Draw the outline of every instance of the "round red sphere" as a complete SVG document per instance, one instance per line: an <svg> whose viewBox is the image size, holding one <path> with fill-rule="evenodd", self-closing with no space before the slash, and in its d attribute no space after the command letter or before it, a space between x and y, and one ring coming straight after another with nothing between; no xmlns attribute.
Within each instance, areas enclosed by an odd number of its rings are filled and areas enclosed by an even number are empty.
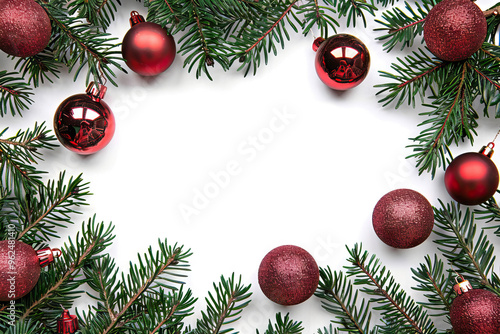
<svg viewBox="0 0 500 334"><path fill-rule="evenodd" d="M104 148L111 140L115 131L115 118L109 106L101 99L96 98L89 94L78 94L70 97L63 101L59 106L54 117L54 130L57 137L63 146L72 151L82 155L87 155L95 153Z"/></svg>
<svg viewBox="0 0 500 334"><path fill-rule="evenodd" d="M446 61L460 61L466 59L479 50L485 40L487 33L487 25L485 16L482 11L473 1L467 0L443 0L435 5L430 11L425 19L423 33L424 39L429 50L437 57Z"/></svg>
<svg viewBox="0 0 500 334"><path fill-rule="evenodd" d="M8 301L17 299L23 297L31 291L39 280L41 269L36 251L31 246L16 240L2 240L0 243L0 301Z"/></svg>
<svg viewBox="0 0 500 334"><path fill-rule="evenodd" d="M321 81L329 87L336 90L347 90L358 86L366 77L368 73L370 65L370 57L367 47L357 38L347 34L340 34L329 37L318 45L321 39L317 39L313 45L313 50L316 49L315 66L316 71Z"/></svg>
<svg viewBox="0 0 500 334"><path fill-rule="evenodd" d="M405 249L414 247L424 242L429 236L432 231L434 224L434 214L432 206L424 196L414 190L408 189L398 189L390 192L383 196L377 203L374 209L372 217L373 228L378 237L386 244L395 248Z"/></svg>
<svg viewBox="0 0 500 334"><path fill-rule="evenodd" d="M174 60L176 53L176 47L174 39L166 30L156 23L148 22L134 24L124 37L122 45L122 55L125 60L128 67L135 72L144 76L154 76L160 74L170 67Z"/></svg>
<svg viewBox="0 0 500 334"><path fill-rule="evenodd" d="M450 320L455 334L496 334L500 333L500 297L490 291L481 289L473 289L458 296L454 299L450 309Z"/></svg>
<svg viewBox="0 0 500 334"><path fill-rule="evenodd" d="M258 279L261 290L270 300L281 305L295 305L303 302L310 298L314 293L319 283L319 269L313 257L306 251L298 246L288 245L284 245L271 250L263 259L260 265L258 273Z"/></svg>
<svg viewBox="0 0 500 334"><path fill-rule="evenodd" d="M33 0L0 0L0 49L10 55L20 57L27 57L35 55L42 51L48 45L51 35L51 23L47 14L43 8Z"/></svg>
<svg viewBox="0 0 500 334"><path fill-rule="evenodd" d="M482 153L470 152L461 155L455 158L446 169L444 180L446 188L451 197L459 203L466 205L476 205L484 202L494 195L499 185L499 175L497 167L490 158Z"/></svg>

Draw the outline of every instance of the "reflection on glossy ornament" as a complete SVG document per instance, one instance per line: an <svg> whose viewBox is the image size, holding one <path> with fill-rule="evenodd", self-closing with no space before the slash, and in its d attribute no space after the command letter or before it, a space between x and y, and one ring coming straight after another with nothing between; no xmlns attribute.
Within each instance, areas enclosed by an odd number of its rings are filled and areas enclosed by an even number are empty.
<svg viewBox="0 0 500 334"><path fill-rule="evenodd" d="M475 205L483 203L494 195L499 185L499 173L497 167L491 159L494 143L490 143L483 147L480 152L471 152L463 154L455 158L446 169L444 180L446 189L452 198L458 202L465 205Z"/></svg>
<svg viewBox="0 0 500 334"><path fill-rule="evenodd" d="M96 85L92 82L87 89L86 94L79 94L69 97L60 104L54 116L54 130L59 140L63 146L72 151L82 155L87 155L95 153L104 148L111 140L115 131L115 121L114 116L110 108L102 99L105 94L107 88L103 85Z"/></svg>
<svg viewBox="0 0 500 334"><path fill-rule="evenodd" d="M370 57L367 47L357 38L347 34L337 34L325 40L321 38L316 39L312 49L316 51L315 64L316 71L321 81L331 88L337 90L347 90L357 86L365 79L368 73L370 65Z"/></svg>
<svg viewBox="0 0 500 334"><path fill-rule="evenodd" d="M124 37L122 45L122 55L125 60L128 67L138 74L145 76L154 76L160 74L170 67L174 60L176 53L176 46L173 38L166 30L156 23L149 22L145 22L144 17L137 12L133 10L130 20L131 28Z"/></svg>

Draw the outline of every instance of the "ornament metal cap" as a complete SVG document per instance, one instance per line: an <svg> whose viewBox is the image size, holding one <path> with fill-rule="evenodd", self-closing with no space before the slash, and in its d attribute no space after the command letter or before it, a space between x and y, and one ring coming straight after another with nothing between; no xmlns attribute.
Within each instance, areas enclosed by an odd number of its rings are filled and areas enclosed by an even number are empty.
<svg viewBox="0 0 500 334"><path fill-rule="evenodd" d="M90 82L89 86L87 87L86 92L94 101L98 102L102 99L103 99L107 90L107 87L101 84L95 84L94 82Z"/></svg>
<svg viewBox="0 0 500 334"><path fill-rule="evenodd" d="M64 310L62 315L61 316L57 321L57 330L58 334L74 334L79 329L78 320L76 316L77 315L70 315L68 310Z"/></svg>
<svg viewBox="0 0 500 334"><path fill-rule="evenodd" d="M456 283L453 288L457 295L461 295L473 289L472 286L468 280L464 280L460 282L457 281L457 285Z"/></svg>
<svg viewBox="0 0 500 334"><path fill-rule="evenodd" d="M36 252L40 262L40 267L44 267L48 265L54 261L54 258L59 258L62 254L61 250L56 248L52 249L48 247L39 250Z"/></svg>
<svg viewBox="0 0 500 334"><path fill-rule="evenodd" d="M132 11L131 14L131 18L129 19L131 27L132 27L137 24L144 22L145 22L145 20L143 16L141 15L136 11Z"/></svg>
<svg viewBox="0 0 500 334"><path fill-rule="evenodd" d="M490 158L491 158L494 152L493 147L494 149L494 145L495 146L493 142L491 142L487 145L482 147L480 151L478 152L480 153Z"/></svg>

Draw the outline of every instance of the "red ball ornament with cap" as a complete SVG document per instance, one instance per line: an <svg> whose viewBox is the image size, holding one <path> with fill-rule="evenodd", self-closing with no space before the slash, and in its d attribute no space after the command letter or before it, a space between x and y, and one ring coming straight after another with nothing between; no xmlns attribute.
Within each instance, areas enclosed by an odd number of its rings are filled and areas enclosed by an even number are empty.
<svg viewBox="0 0 500 334"><path fill-rule="evenodd" d="M110 107L103 100L106 90L105 85L95 84L91 82L87 89L86 94L79 94L69 97L60 104L54 116L54 130L57 137L63 146L72 151L82 155L87 155L95 153L106 147L114 135L115 129L115 119Z"/></svg>
<svg viewBox="0 0 500 334"><path fill-rule="evenodd" d="M174 60L176 53L176 47L174 39L167 31L158 24L151 22L145 22L144 17L137 12L133 10L130 20L131 28L124 37L122 44L122 55L125 60L128 67L135 72L144 76L154 76L160 74L170 67Z"/></svg>
<svg viewBox="0 0 500 334"><path fill-rule="evenodd" d="M38 281L41 272L41 268L53 262L55 258L61 256L61 250L46 248L36 251L29 245L17 240L2 240L0 243L0 301L8 301L18 299L28 294L34 287Z"/></svg>
<svg viewBox="0 0 500 334"><path fill-rule="evenodd" d="M446 188L451 197L459 203L466 205L477 205L483 203L494 195L499 185L499 173L497 167L491 159L493 152L494 145L492 142L482 148L478 153L474 152L465 153L455 158L446 169L444 180Z"/></svg>
<svg viewBox="0 0 500 334"><path fill-rule="evenodd" d="M356 37L346 34L338 34L325 39L320 37L315 40L313 44L313 50L316 51L315 66L316 71L321 81L329 87L335 90L347 90L358 86L367 76L370 66L370 55L365 45Z"/></svg>
<svg viewBox="0 0 500 334"><path fill-rule="evenodd" d="M473 289L469 281L464 280L458 283L453 287L458 296L453 300L450 310L450 320L455 334L496 334L500 333L500 297L494 293L490 291L482 289Z"/></svg>

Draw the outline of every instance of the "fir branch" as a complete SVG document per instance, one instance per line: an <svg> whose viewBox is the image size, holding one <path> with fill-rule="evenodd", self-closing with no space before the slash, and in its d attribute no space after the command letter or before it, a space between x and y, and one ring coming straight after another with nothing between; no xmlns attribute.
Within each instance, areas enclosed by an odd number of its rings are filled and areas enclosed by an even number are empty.
<svg viewBox="0 0 500 334"><path fill-rule="evenodd" d="M364 298L359 306L357 306L358 290L354 291L352 282L340 271L332 272L328 266L327 268L320 268L320 282L315 295L322 300L322 307L327 311L335 315L335 319L331 321L344 327L338 331L352 332L354 331L361 334L376 333L377 329L370 329L371 312L370 311L370 303L365 303Z"/></svg>
<svg viewBox="0 0 500 334"><path fill-rule="evenodd" d="M352 264L346 267L348 276L355 276L354 284L365 286L362 291L372 296L369 302L378 304L379 306L372 308L381 311L385 325L379 329L381 333L436 333L437 331L429 317L422 307L414 302L406 293L394 279L391 274L375 255L369 256L368 252L362 250L362 247L357 244L351 249L347 249L351 257L347 260Z"/></svg>
<svg viewBox="0 0 500 334"><path fill-rule="evenodd" d="M61 313L61 305L66 309L72 307L73 301L81 294L77 290L84 281L78 279L81 269L90 262L101 256L101 254L111 243L114 238L112 233L114 228L111 224L106 227L103 222L97 224L94 217L82 225L82 232L77 235L74 243L70 237L61 249L62 255L44 272L35 288L25 297L21 301L16 307L21 308L21 304L23 308L20 320L32 319L37 321L41 321L51 326L55 326L57 319Z"/></svg>
<svg viewBox="0 0 500 334"><path fill-rule="evenodd" d="M35 322L30 319L29 320L16 322L13 326L8 326L4 334L47 334L49 333L47 328L46 328L40 324Z"/></svg>
<svg viewBox="0 0 500 334"><path fill-rule="evenodd" d="M117 4L121 5L120 0L76 0L68 3L68 8L70 16L75 16L79 18L84 18L93 25L98 27L102 27L104 31L108 28L111 23L115 18L114 13L117 12Z"/></svg>
<svg viewBox="0 0 500 334"><path fill-rule="evenodd" d="M427 302L421 302L420 304L432 312L438 311L432 314L434 316L444 316L448 314L454 295L453 286L454 285L452 272L449 269L446 273L444 270L444 262L435 255L432 260L428 254L425 258L425 263L421 263L417 269L412 268L413 278L418 284L414 289L423 292L425 297L427 298Z"/></svg>
<svg viewBox="0 0 500 334"><path fill-rule="evenodd" d="M330 15L337 13L335 12L333 0L326 0L324 1L327 6L321 6L318 0L309 0L307 1L302 1L298 6L297 15L302 15L304 18L301 25L304 36L307 36L313 27L317 27L322 37L326 38L330 36L329 29L330 27L335 34L337 32L336 27L340 26L337 20Z"/></svg>
<svg viewBox="0 0 500 334"><path fill-rule="evenodd" d="M301 322L293 321L289 316L288 312L283 319L282 313L276 313L276 321L273 325L269 319L268 327L264 333L265 334L301 334L304 329L301 324ZM256 333L259 334L259 332L257 329Z"/></svg>
<svg viewBox="0 0 500 334"><path fill-rule="evenodd" d="M2 70L0 73L0 117L2 117L10 112L14 116L17 114L22 115L22 111L28 109L28 105L34 101L29 97L34 93L32 93L28 83L24 82L23 78L18 77L19 73L9 72Z"/></svg>
<svg viewBox="0 0 500 334"><path fill-rule="evenodd" d="M494 252L494 247L489 241L483 230L477 237L476 232L476 226L473 212L468 208L463 212L459 204L452 203L446 205L440 200L441 208L434 208L435 220L435 227L434 232L438 237L435 241L439 246L438 248L449 262L451 266L459 272L464 278L469 280L473 285L478 286L492 287L489 277L493 267L495 259Z"/></svg>
<svg viewBox="0 0 500 334"><path fill-rule="evenodd" d="M250 285L246 286L241 282L241 276L236 283L234 272L228 280L222 276L218 284L213 283L214 293L209 292L209 296L205 299L207 303L207 307L206 312L202 311L201 318L197 320L196 326L195 330L187 329L185 333L194 334L224 334L233 331L233 328L222 328L238 320L242 311L251 301L247 299L251 296Z"/></svg>
<svg viewBox="0 0 500 334"><path fill-rule="evenodd" d="M339 18L343 17L347 17L347 28L352 24L355 28L356 24L356 20L360 17L364 25L366 28L366 20L364 12L366 12L375 17L375 12L377 9L372 0L371 0L369 4L367 0L333 0L333 5L337 7Z"/></svg>

